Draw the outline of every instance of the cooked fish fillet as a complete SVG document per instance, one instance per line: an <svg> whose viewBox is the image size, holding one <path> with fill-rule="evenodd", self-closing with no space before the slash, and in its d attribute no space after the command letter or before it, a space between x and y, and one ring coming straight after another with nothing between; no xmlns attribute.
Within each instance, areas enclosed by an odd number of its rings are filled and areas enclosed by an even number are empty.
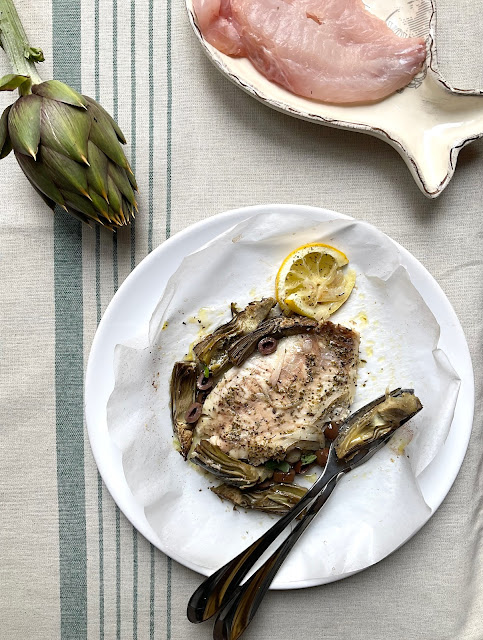
<svg viewBox="0 0 483 640"><path fill-rule="evenodd" d="M371 102L387 96L406 85L422 68L426 55L426 45L422 38L400 38L383 21L366 10L362 0L192 0L199 26L206 40L227 55L248 57L256 68L270 80L279 84L298 95L326 102L341 103Z"/></svg>
<svg viewBox="0 0 483 640"><path fill-rule="evenodd" d="M305 449L319 449L324 443L323 428L328 421L345 419L354 395L358 360L359 335L346 327L326 322L311 334L290 336L280 340L277 350L269 356L253 355L240 367L232 367L210 393L204 404L203 413L196 427L197 436L210 441L232 457L258 465L269 459L283 459L287 451L295 446Z"/></svg>

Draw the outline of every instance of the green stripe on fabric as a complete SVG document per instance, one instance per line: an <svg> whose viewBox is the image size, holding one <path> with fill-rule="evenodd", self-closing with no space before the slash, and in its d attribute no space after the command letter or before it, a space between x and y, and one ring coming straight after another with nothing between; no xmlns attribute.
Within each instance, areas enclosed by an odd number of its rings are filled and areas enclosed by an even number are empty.
<svg viewBox="0 0 483 640"><path fill-rule="evenodd" d="M131 28L131 139L130 143L131 149L131 166L134 173L136 172L136 9L135 0L131 0L130 10ZM139 574L138 565L138 536L137 529L133 526L132 533L133 565L133 583L132 588L133 610L132 614L133 636L133 640L138 640L138 578ZM131 257L131 271L136 267L136 231L135 220L132 220L131 225L130 247Z"/></svg>
<svg viewBox="0 0 483 640"><path fill-rule="evenodd" d="M116 636L117 640L120 640L121 636L121 551L120 528L120 512L119 507L116 506Z"/></svg>
<svg viewBox="0 0 483 640"><path fill-rule="evenodd" d="M137 600L138 596L138 538L137 531L135 527L133 527L133 596L133 640L138 640L138 604Z"/></svg>
<svg viewBox="0 0 483 640"><path fill-rule="evenodd" d="M149 183L148 192L148 252L152 252L153 246L153 182L154 160L154 65L153 16L153 0L150 0L149 4L148 19L148 33L149 45L148 49L149 67L149 153L148 176ZM154 600L155 596L155 552L154 547L151 543L150 548L150 640L154 640L155 624L155 604Z"/></svg>
<svg viewBox="0 0 483 640"><path fill-rule="evenodd" d="M153 248L153 184L154 162L154 68L154 52L153 19L153 0L150 0L149 4L148 21L148 29L149 47L148 51L149 63L149 166L148 171L149 175L148 214L148 252L150 253Z"/></svg>
<svg viewBox="0 0 483 640"><path fill-rule="evenodd" d="M98 492L97 490L98 508L98 544L99 566L99 640L104 640L105 628L105 600L104 577L104 559L103 498L103 482L100 474L97 470ZM100 101L100 40L99 36L100 28L100 15L99 0L95 0L94 13L94 65L95 97L96 101ZM102 314L102 310L100 284L101 272L100 264L101 260L100 239L100 229L97 225L96 230L95 261L96 279L96 315L97 325L99 325Z"/></svg>
<svg viewBox="0 0 483 640"><path fill-rule="evenodd" d="M131 164L134 174L136 170L136 27L135 0L131 0ZM136 232L135 219L131 224L131 271L135 268L136 263L135 258L135 242Z"/></svg>
<svg viewBox="0 0 483 640"><path fill-rule="evenodd" d="M116 639L121 640L121 537L120 510L116 503L115 508L116 569ZM113 86L113 116L117 123L119 117L118 100L119 96L118 83L118 7L117 0L113 0L112 7L113 28L112 37L112 64ZM113 284L113 294L117 292L119 285L118 250L118 234L116 231L112 237Z"/></svg>
<svg viewBox="0 0 483 640"><path fill-rule="evenodd" d="M104 640L105 609L104 578L104 554L103 507L103 480L98 470L97 473L97 489L98 511L98 544L99 566L99 639ZM100 289L100 228L96 226L95 260L96 282L96 313L97 325L100 323L102 311Z"/></svg>
<svg viewBox="0 0 483 640"><path fill-rule="evenodd" d="M104 627L105 621L104 598L104 552L103 539L104 535L103 528L103 482L100 474L98 471L97 475L98 519L99 571L99 636L100 640L104 640Z"/></svg>
<svg viewBox="0 0 483 640"><path fill-rule="evenodd" d="M171 200L172 142L172 53L171 49L172 29L172 13L171 0L167 0L167 39L166 43L167 49L167 142L166 189L166 238L170 237L171 231Z"/></svg>
<svg viewBox="0 0 483 640"><path fill-rule="evenodd" d="M155 550L154 546L150 543L150 640L154 640L155 626L154 605L155 607Z"/></svg>
<svg viewBox="0 0 483 640"><path fill-rule="evenodd" d="M62 640L82 640L87 637L87 561L84 460L83 397L83 302L82 279L82 232L81 223L69 217L62 210L56 210L54 221L54 267L56 432L59 538L60 636ZM76 89L81 91L81 0L71 0L67 6L63 0L52 0L53 74L55 78L68 83Z"/></svg>
<svg viewBox="0 0 483 640"><path fill-rule="evenodd" d="M171 0L167 0L166 37L167 63L167 111L166 115L167 121L166 168L166 225L165 232L166 238L169 238L171 233L172 187L172 50L171 46L172 40L172 9ZM167 640L171 640L172 628L171 616L172 604L172 560L168 556L167 561L167 580L166 613L167 627L166 634Z"/></svg>
<svg viewBox="0 0 483 640"><path fill-rule="evenodd" d="M172 606L171 597L172 573L172 559L168 557L167 562L167 640L171 640L172 627L171 616L171 610Z"/></svg>

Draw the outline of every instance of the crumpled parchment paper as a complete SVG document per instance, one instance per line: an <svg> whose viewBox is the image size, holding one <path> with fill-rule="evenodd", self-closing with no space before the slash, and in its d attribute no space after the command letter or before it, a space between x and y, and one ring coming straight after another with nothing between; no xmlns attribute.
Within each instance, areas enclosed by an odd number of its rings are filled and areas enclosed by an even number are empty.
<svg viewBox="0 0 483 640"><path fill-rule="evenodd" d="M438 347L439 325L413 284L401 260L397 246L381 232L360 221L337 218L322 222L299 215L270 213L250 218L212 240L200 250L186 257L172 276L152 317L148 334L139 337L129 345L118 345L115 357L115 387L108 404L108 427L112 438L121 451L125 476L136 501L140 502L163 550L205 573L213 571L240 552L272 525L276 518L265 514L233 509L231 504L222 502L208 489L218 482L183 460L173 446L169 399L169 380L174 362L183 358L192 343L230 318L230 302L243 306L252 300L274 294L275 275L285 255L306 242L321 242L335 246L347 254L357 274L356 286L347 302L332 316L332 320L358 330L361 336L360 364L354 410L384 392L386 388L405 387L413 388L425 407L373 459L341 480L329 501L282 567L273 585L304 581L328 581L372 565L400 546L426 521L431 512L421 493L417 477L439 451L450 428L460 382L445 354Z"/></svg>

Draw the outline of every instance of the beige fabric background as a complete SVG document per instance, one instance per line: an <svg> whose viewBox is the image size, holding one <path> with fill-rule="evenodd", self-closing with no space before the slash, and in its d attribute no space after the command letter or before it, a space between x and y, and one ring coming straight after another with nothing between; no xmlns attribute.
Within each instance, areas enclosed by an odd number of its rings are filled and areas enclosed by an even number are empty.
<svg viewBox="0 0 483 640"><path fill-rule="evenodd" d="M125 230L116 238L54 217L30 188L11 156L0 163L0 318L1 322L0 415L0 639L100 639L123 638L210 639L211 625L191 626L184 615L188 598L201 577L168 559L136 533L116 507L98 475L82 421L82 372L101 313L134 264L171 234L196 221L233 207L258 203L289 202L323 206L372 222L412 252L434 275L452 302L466 333L474 361L477 405L472 439L463 467L445 502L423 530L390 558L352 578L322 588L269 594L246 639L287 640L293 637L370 640L483 640L482 377L483 241L482 196L483 143L477 142L462 151L454 179L438 201L427 201L416 187L403 161L390 146L369 137L308 124L269 110L228 83L205 58L189 26L183 0L17 0L31 43L43 47L47 61L41 69L45 79L55 72L101 102L120 120L140 186L140 212L133 231ZM483 0L438 0L438 39L441 70L458 88L483 88ZM4 57L0 55L0 76L9 71ZM0 107L5 108L12 96L1 94Z"/></svg>

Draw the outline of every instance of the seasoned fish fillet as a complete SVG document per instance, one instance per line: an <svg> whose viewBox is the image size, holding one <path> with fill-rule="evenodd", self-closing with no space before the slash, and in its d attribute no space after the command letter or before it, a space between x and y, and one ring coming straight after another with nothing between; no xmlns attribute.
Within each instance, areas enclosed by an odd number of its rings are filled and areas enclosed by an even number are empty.
<svg viewBox="0 0 483 640"><path fill-rule="evenodd" d="M298 95L326 102L341 103L371 102L387 96L406 85L421 69L426 57L426 45L422 38L400 38L383 21L366 10L362 0L192 0L200 29L207 41L227 55L248 57L252 63L264 76Z"/></svg>
<svg viewBox="0 0 483 640"><path fill-rule="evenodd" d="M269 356L253 355L240 367L232 367L210 393L203 406L203 413L196 427L196 434L201 438L206 439L234 458L246 460L251 464L258 465L269 459L283 459L287 451L296 446L303 449L319 449L324 443L323 428L328 421L345 419L354 395L358 358L359 337L357 333L347 328L327 322L310 334L290 336L280 340L277 350Z"/></svg>

